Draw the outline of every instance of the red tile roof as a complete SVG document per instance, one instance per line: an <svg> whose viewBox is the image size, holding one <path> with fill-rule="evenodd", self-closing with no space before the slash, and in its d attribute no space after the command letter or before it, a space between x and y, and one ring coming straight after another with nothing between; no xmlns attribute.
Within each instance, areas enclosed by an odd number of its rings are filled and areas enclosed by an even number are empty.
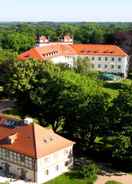
<svg viewBox="0 0 132 184"><path fill-rule="evenodd" d="M73 43L72 48L75 49L79 56L80 55L95 55L100 56L98 55L107 56L127 56L127 55L122 49L115 45L98 44L97 44L74 44Z"/></svg>
<svg viewBox="0 0 132 184"><path fill-rule="evenodd" d="M52 129L44 128L37 124L33 123L34 124L20 126L20 127L13 128L9 128L1 124L0 127L0 147L2 147L15 152L19 153L24 154L33 158L40 158L44 156L48 155L55 152L72 145L75 143L71 141L62 137L55 133L54 133ZM13 135L18 135L17 136L15 136L15 139L12 144L8 144L1 142L4 139L14 137Z"/></svg>
<svg viewBox="0 0 132 184"><path fill-rule="evenodd" d="M55 43L51 43L46 46L42 47L38 47L30 49L30 50L23 53L19 55L17 59L20 60L27 60L28 58L32 58L40 60L44 60L49 59L53 57L59 56L63 56L82 55L95 55L100 56L98 55L107 56L118 56L123 57L128 55L122 50L122 49L115 45L96 44L69 44Z"/></svg>

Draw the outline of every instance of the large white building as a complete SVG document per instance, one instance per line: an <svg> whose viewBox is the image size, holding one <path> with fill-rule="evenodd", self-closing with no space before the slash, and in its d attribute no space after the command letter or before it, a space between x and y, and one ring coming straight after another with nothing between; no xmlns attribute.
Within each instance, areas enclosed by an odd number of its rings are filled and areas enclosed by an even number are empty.
<svg viewBox="0 0 132 184"><path fill-rule="evenodd" d="M10 119L5 118L4 116L0 116L0 172L3 172L8 178L8 175L13 175L14 178L21 179L31 182L39 184L46 182L63 173L68 171L73 164L73 148L74 142L73 142L62 137L55 133L54 133L52 129L44 128L37 124L31 123L31 119L27 119L26 121L21 121Z"/></svg>
<svg viewBox="0 0 132 184"><path fill-rule="evenodd" d="M74 66L74 64L78 57L84 58L88 58L90 61L94 70L95 70L117 74L122 76L125 78L127 77L128 69L128 56L122 49L115 45L95 44L75 44L73 43L73 39L68 36L65 36L64 39L59 42L49 42L48 38L44 36L41 37L40 36L35 47L23 53L18 56L18 60L26 60L30 58L33 58L42 61L50 60L51 61L55 64L61 63L62 64L67 64L70 66Z"/></svg>

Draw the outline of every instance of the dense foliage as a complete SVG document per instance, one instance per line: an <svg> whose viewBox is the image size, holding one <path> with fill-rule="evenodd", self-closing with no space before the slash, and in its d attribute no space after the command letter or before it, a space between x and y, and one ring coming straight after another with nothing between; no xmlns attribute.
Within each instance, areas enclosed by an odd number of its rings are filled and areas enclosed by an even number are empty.
<svg viewBox="0 0 132 184"><path fill-rule="evenodd" d="M30 60L25 62L5 62L0 66L1 74L0 81L4 82L3 83L4 89L5 94L12 98L16 98L19 110L23 112L24 115L29 114L36 117L45 125L51 125L55 131L63 129L63 132L68 132L69 136L80 140L80 143L85 144L91 146L100 130L106 123L105 117L105 113L107 109L108 103L107 97L110 96L103 92L102 83L100 84L94 79L88 76L83 74L77 73L71 70L63 70L57 66L47 63L41 63L34 61ZM84 141L81 141L82 137Z"/></svg>
<svg viewBox="0 0 132 184"><path fill-rule="evenodd" d="M24 51L34 46L35 42L35 39L37 34L44 35L48 36L50 40L55 41L57 41L62 38L65 34L69 34L74 37L74 41L77 43L113 43L120 44L119 40L115 38L115 34L121 31L131 31L132 29L132 24L130 23L17 23L11 24L0 24L0 47L3 49L13 49L11 50L19 53Z"/></svg>
<svg viewBox="0 0 132 184"><path fill-rule="evenodd" d="M80 174L83 178L92 179L90 180L95 181L97 178L97 174L99 173L99 169L95 163L90 163L90 164L82 166L82 168L80 170Z"/></svg>

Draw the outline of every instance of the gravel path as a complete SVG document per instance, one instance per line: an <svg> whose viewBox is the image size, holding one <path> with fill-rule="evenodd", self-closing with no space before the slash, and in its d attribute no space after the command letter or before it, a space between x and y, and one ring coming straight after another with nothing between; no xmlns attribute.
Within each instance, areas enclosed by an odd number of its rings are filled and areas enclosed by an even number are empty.
<svg viewBox="0 0 132 184"><path fill-rule="evenodd" d="M119 176L114 175L108 176L101 176L99 175L97 180L95 184L104 184L108 181L110 180L114 180L122 183L123 184L132 184L132 175L126 174Z"/></svg>

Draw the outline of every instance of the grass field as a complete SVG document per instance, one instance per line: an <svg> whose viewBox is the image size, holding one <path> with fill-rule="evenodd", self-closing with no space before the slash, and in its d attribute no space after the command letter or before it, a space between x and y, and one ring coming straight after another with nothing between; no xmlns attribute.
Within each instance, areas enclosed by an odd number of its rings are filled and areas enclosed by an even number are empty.
<svg viewBox="0 0 132 184"><path fill-rule="evenodd" d="M92 184L94 183L87 180L89 179L78 179L73 177L68 174L64 174L66 175L62 175L58 177L53 180L46 183L47 184Z"/></svg>

